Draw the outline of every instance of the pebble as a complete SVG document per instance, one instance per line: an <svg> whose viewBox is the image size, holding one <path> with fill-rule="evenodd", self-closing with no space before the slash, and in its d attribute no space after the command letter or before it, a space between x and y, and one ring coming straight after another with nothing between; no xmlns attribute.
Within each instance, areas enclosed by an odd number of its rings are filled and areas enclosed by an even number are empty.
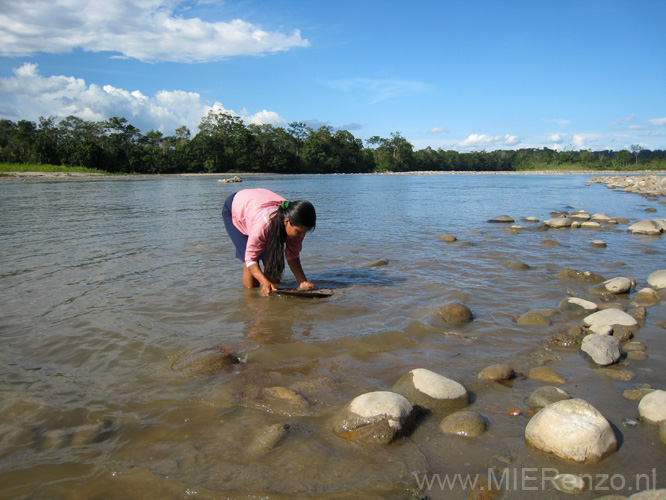
<svg viewBox="0 0 666 500"><path fill-rule="evenodd" d="M589 334L583 340L581 346L581 351L585 353L597 364L603 366L609 365L618 361L621 357L620 344L616 338L605 335Z"/></svg>
<svg viewBox="0 0 666 500"><path fill-rule="evenodd" d="M666 288L666 268L661 270L655 271L650 274L647 279L648 284L652 287L657 290Z"/></svg>

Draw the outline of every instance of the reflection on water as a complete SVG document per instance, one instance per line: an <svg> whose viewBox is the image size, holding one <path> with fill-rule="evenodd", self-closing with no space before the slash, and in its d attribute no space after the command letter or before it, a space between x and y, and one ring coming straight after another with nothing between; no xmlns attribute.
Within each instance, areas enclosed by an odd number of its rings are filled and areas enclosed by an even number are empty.
<svg viewBox="0 0 666 500"><path fill-rule="evenodd" d="M608 277L631 276L643 287L649 273L664 266L664 238L629 235L625 226L543 232L520 217L550 218L550 212L575 208L633 219L666 217L666 207L638 196L613 192L600 185L585 186L586 176L380 176L248 176L241 187L267 187L289 198L307 198L317 206L318 230L307 236L302 257L306 274L317 286L336 290L331 298L265 297L241 287L240 267L219 216L222 203L236 186L217 183L215 177L83 182L5 182L0 184L0 305L0 393L0 498L179 498L195 494L200 498L290 498L321 494L327 497L405 498L418 489L413 472L476 474L498 462L511 467L559 467L561 472L638 474L666 462L666 452L651 426L622 427L623 418L637 418L636 403L622 397L623 390L641 382L662 388L666 340L659 322L666 319L664 304L651 306L636 339L647 342L647 361L625 360L623 367L635 373L635 380L615 380L594 370L577 352L552 346L547 339L580 323L581 317L557 310L557 303L571 295L604 302L609 299L590 296L585 284L556 279L562 268L588 270ZM363 392L389 389L406 372L417 367L427 368L460 381L473 395L472 408L486 416L491 426L484 437L471 442L445 436L437 428L441 416L426 417L409 438L382 449L357 447L334 436L327 421L341 405ZM542 383L522 376L507 385L483 383L475 377L479 370L495 362L508 362L521 374L544 363L568 380L561 388L592 403L615 425L622 442L621 450L594 467L557 462L525 446L523 435L529 415L524 399ZM244 362L213 376L194 376L171 369L168 360L184 350L229 345ZM445 325L436 310L453 300L466 303L475 314L472 324ZM516 323L516 317L530 310L549 311L550 326L533 327ZM524 229L515 231L485 221L501 213L513 216ZM467 498L468 491L425 491L432 498ZM557 492L547 488L538 498L559 498ZM442 242L440 234L455 234L455 243ZM604 239L607 248L592 247L592 239ZM630 296L614 300L630 310ZM596 498L600 492L586 492L580 498ZM284 286L296 285L287 271ZM505 412L514 408L523 410L517 417ZM662 473L656 486L666 486Z"/></svg>

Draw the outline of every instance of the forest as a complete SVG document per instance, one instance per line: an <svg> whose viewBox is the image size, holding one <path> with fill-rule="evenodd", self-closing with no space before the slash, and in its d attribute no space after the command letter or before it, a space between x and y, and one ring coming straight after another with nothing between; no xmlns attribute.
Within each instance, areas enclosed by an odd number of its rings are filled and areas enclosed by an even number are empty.
<svg viewBox="0 0 666 500"><path fill-rule="evenodd" d="M609 170L666 170L666 150L649 151L635 144L627 151L562 151L546 148L468 152L427 148L418 150L397 131L387 138L374 136L364 142L346 130L324 126L314 130L304 123L294 122L285 127L266 125L245 124L239 117L211 110L201 121L195 135L185 126L179 127L171 137L154 130L143 134L124 118L114 117L104 121L88 121L72 116L57 121L55 117L40 117L38 123L26 120L0 120L0 162L60 165L71 167L84 167L119 174L232 173L357 173L435 171Z"/></svg>

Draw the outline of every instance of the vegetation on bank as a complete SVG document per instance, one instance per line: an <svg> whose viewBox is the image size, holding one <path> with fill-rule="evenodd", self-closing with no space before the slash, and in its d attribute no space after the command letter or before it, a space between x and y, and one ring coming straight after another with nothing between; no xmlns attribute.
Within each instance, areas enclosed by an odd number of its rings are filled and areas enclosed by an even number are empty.
<svg viewBox="0 0 666 500"><path fill-rule="evenodd" d="M85 167L71 167L63 165L39 164L13 163L0 163L0 173L15 172L42 172L77 173L100 175L108 175L108 172L97 169L93 169Z"/></svg>
<svg viewBox="0 0 666 500"><path fill-rule="evenodd" d="M336 130L328 126L313 130L305 124L295 122L286 127L246 124L240 118L225 113L212 111L200 121L198 134L194 135L184 126L177 129L174 136L164 136L161 132L152 130L143 134L123 118L116 117L100 122L87 121L71 116L57 122L54 117L40 118L39 122L0 120L0 162L11 163L12 167L2 166L0 171L17 170L65 171L67 165L72 172L127 174L222 173L349 173L439 171L633 170L666 170L666 150L648 151L635 144L630 151L559 151L546 148L531 148L463 153L457 151L427 148L415 151L412 144L396 132L388 138L374 136L364 142L346 130Z"/></svg>

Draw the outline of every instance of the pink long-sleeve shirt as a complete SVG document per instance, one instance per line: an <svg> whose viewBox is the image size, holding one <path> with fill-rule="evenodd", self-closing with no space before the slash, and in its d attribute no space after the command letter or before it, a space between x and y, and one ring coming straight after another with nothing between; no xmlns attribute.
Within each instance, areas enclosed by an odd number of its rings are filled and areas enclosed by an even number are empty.
<svg viewBox="0 0 666 500"><path fill-rule="evenodd" d="M271 215L276 212L282 202L286 199L266 189L259 188L241 190L235 194L232 203L231 212L233 225L242 233L248 237L244 261L247 266L257 263L260 255L268 245L268 237ZM287 261L298 258L302 247L303 238L298 239L286 239L286 245L285 256Z"/></svg>

